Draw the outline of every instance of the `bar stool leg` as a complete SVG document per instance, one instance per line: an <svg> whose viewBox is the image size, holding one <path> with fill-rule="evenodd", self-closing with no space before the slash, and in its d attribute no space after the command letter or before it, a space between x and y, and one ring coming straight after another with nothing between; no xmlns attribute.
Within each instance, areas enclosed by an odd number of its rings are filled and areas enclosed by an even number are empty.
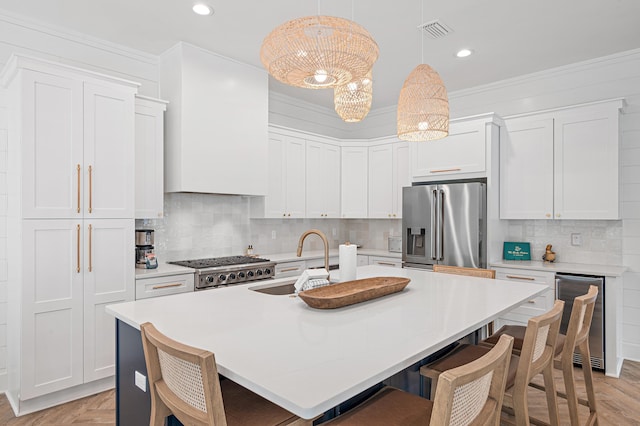
<svg viewBox="0 0 640 426"><path fill-rule="evenodd" d="M547 403L549 412L550 424L553 426L559 426L560 422L559 417L557 399L553 370L554 370L553 362L550 362L546 368L542 372L544 380L545 391L547 399Z"/></svg>
<svg viewBox="0 0 640 426"><path fill-rule="evenodd" d="M575 380L574 369L572 359L568 357L564 357L562 361L562 371L565 388L566 398L568 405L571 425L578 425L580 424L578 416L578 398L575 386Z"/></svg>
<svg viewBox="0 0 640 426"><path fill-rule="evenodd" d="M598 425L597 411L596 406L596 401L594 389L593 376L591 365L590 348L589 349L588 338L578 346L579 351L582 357L583 365L583 371L588 402L590 413L589 421L594 425ZM588 364L588 368L585 368L585 359Z"/></svg>

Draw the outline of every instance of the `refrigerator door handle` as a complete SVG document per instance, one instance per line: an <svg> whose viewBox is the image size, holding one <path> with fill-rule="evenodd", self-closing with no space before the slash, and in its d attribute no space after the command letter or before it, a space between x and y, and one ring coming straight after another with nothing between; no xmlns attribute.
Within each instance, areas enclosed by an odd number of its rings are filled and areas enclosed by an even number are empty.
<svg viewBox="0 0 640 426"><path fill-rule="evenodd" d="M439 229L439 247L438 260L440 261L444 260L444 237L443 233L444 223L444 190L439 190L438 210L439 216L438 231Z"/></svg>
<svg viewBox="0 0 640 426"><path fill-rule="evenodd" d="M431 240L431 256L432 260L437 260L437 251L436 253L437 247L436 241L437 229L437 220L436 216L437 212L437 190L432 190L433 199L431 217L430 242Z"/></svg>

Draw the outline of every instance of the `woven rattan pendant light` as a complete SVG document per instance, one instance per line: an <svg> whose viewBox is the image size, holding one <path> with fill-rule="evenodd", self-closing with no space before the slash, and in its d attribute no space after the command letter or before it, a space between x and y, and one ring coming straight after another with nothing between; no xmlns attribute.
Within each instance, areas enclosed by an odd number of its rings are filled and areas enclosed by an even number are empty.
<svg viewBox="0 0 640 426"><path fill-rule="evenodd" d="M446 88L438 73L431 67L425 63L422 57L422 64L418 65L409 75L404 83L399 96L397 115L397 126L398 138L407 141L426 141L439 139L447 136L449 128L449 106ZM421 53L423 57L423 48L422 43L423 36L421 33Z"/></svg>
<svg viewBox="0 0 640 426"><path fill-rule="evenodd" d="M274 78L281 82L292 86L315 89L332 88L346 84L355 79L365 76L371 69L379 54L378 46L367 30L359 24L343 18L328 16L308 16L289 21L275 28L263 41L260 56L263 65Z"/></svg>
<svg viewBox="0 0 640 426"><path fill-rule="evenodd" d="M354 80L344 85L334 88L334 108L343 121L348 122L358 122L365 118L370 110L372 102L372 91L373 87L372 76L371 70L366 76Z"/></svg>

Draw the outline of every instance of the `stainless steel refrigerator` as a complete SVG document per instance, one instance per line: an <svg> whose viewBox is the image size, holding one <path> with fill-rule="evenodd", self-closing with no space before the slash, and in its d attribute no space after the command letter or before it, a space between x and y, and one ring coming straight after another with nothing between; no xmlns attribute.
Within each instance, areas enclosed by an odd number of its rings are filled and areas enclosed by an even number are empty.
<svg viewBox="0 0 640 426"><path fill-rule="evenodd" d="M486 215L486 184L481 182L466 182L468 183L421 184L403 188L403 217L402 221L403 267L410 267L431 269L434 264L481 268L487 267Z"/></svg>

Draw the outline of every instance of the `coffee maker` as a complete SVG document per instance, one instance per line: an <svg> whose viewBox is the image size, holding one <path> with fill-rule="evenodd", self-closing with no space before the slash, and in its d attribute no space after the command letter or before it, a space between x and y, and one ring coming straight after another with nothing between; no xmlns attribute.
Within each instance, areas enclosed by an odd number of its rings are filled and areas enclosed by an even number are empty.
<svg viewBox="0 0 640 426"><path fill-rule="evenodd" d="M136 268L145 269L152 269L157 268L158 264L154 251L154 230L150 229L135 229L136 253Z"/></svg>

